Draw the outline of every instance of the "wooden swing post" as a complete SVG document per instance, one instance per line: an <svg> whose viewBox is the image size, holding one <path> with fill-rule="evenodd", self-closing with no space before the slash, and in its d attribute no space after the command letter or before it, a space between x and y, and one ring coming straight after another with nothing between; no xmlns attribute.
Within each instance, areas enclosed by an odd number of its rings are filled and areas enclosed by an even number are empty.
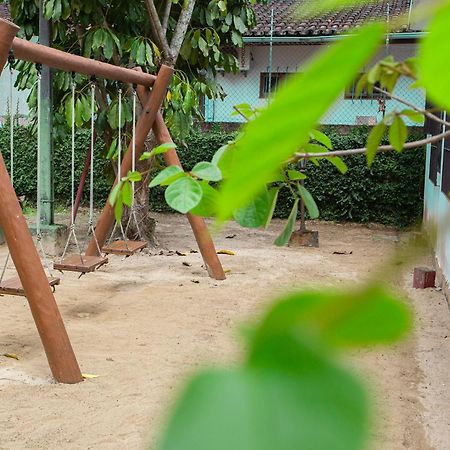
<svg viewBox="0 0 450 450"><path fill-rule="evenodd" d="M0 225L3 230L8 247L29 304L37 328L42 341L53 376L58 381L64 383L77 383L83 379L67 333L43 267L18 201L3 159L0 152ZM0 18L0 75L3 70L14 38L19 29L16 25Z"/></svg>
<svg viewBox="0 0 450 450"><path fill-rule="evenodd" d="M136 158L139 158L144 148L146 138L153 126L166 94L166 92L172 77L174 69L166 65L162 65L155 80L151 93L136 124L135 141ZM96 237L97 243L94 237L91 240L86 251L86 256L91 256L98 255L98 247L103 247L112 228L115 220L113 208L108 200L96 224ZM132 144L131 142L121 162L121 176L125 176L132 167ZM117 182L116 178L113 189ZM131 70L136 73L141 73L133 70Z"/></svg>
<svg viewBox="0 0 450 450"><path fill-rule="evenodd" d="M205 222L203 218L187 212L187 217L193 232L209 275L217 280L224 280L226 277L221 263L216 251L215 246ZM156 140L159 145L173 142L168 129L160 112L159 111L153 128ZM182 168L181 162L175 149L171 149L163 154L164 160L167 166L176 165ZM142 86L137 86L137 94L142 105L148 101L149 93L146 88Z"/></svg>

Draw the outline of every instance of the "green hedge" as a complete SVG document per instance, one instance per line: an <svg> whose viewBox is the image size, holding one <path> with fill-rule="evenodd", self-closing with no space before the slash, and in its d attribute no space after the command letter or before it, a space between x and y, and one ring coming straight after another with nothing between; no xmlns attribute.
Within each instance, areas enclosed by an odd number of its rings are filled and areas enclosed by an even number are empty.
<svg viewBox="0 0 450 450"><path fill-rule="evenodd" d="M364 156L353 156L344 158L350 170L345 175L341 175L334 166L325 161L321 162L320 169L310 162L307 166L308 179L306 185L315 198L319 207L321 219L337 221L373 222L400 227L407 227L421 218L423 198L422 198L425 157L424 149L415 149L400 153L378 154L372 168L368 169ZM205 132L197 129L187 141L187 146L178 149L181 161L188 171L200 160L210 160L217 149L234 137L235 133L224 132L217 130ZM335 149L346 149L364 147L370 128L362 126L349 128L324 127L324 131L331 137ZM292 201L287 190L281 190L278 205L275 211L275 217L286 218L292 206ZM164 201L163 188L153 188L151 195L151 206L158 211L169 211L170 209ZM422 129L411 129L411 140L423 138Z"/></svg>
<svg viewBox="0 0 450 450"><path fill-rule="evenodd" d="M14 132L14 166L15 188L18 195L25 195L28 201L35 203L36 197L37 152L36 135L29 126L16 126ZM54 193L56 202L65 206L70 205L71 189L71 140L70 136L61 142L57 143L54 148ZM103 149L103 143L99 140L96 145L94 153L94 169L95 173L94 192L95 202L99 205L103 203L107 197L113 178L109 163L100 157L100 153ZM90 143L90 135L88 131L81 130L76 133L76 156L75 160L76 176L76 187L80 178ZM0 127L0 146L8 171L10 167L10 142L9 127ZM87 202L89 197L89 185L87 185L84 194L84 201Z"/></svg>
<svg viewBox="0 0 450 450"><path fill-rule="evenodd" d="M423 149L416 149L397 154L392 153L378 155L371 169L367 167L364 156L354 156L344 158L350 170L344 175L339 174L333 166L324 160L318 168L310 162L307 167L308 179L306 185L317 201L322 219L338 221L374 222L401 227L411 225L421 217L422 209L422 194L425 154ZM32 134L30 127L17 126L15 130L15 183L17 194L24 195L32 202L36 199L36 136ZM187 145L178 149L180 159L188 171L200 160L210 160L217 149L234 137L235 133L214 129L210 131L195 130L187 141ZM55 145L54 154L55 180L55 199L58 204L70 205L70 165L71 153L70 136L62 142ZM369 130L366 126L347 129L326 127L324 131L330 136L336 150L363 147ZM106 200L113 177L109 163L102 159L100 155L103 145L100 140L95 147L95 200L97 205L103 204ZM79 131L76 137L76 179L79 180L89 143L89 132ZM164 191L160 188L153 188L150 195L152 209L156 211L171 211L164 200ZM283 218L287 217L292 202L287 192L281 191L278 205L274 216ZM0 127L0 148L9 169L9 128ZM418 139L422 137L422 131L414 128L411 132L411 139ZM88 198L87 188L84 197L85 203Z"/></svg>

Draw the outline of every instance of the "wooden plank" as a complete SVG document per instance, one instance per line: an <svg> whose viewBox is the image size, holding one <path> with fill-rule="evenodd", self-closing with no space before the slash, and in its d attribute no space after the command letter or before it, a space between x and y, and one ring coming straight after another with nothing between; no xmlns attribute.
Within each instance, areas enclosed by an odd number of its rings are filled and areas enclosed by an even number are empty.
<svg viewBox="0 0 450 450"><path fill-rule="evenodd" d="M0 283L0 295L9 295L22 296L26 296L21 282L18 276L13 278L8 279ZM60 284L60 279L56 277L47 277L49 285L54 288L55 286Z"/></svg>
<svg viewBox="0 0 450 450"><path fill-rule="evenodd" d="M75 254L68 256L58 263L54 263L53 267L55 270L64 271L70 271L84 273L89 273L94 271L104 264L108 263L108 258L101 256L90 256Z"/></svg>
<svg viewBox="0 0 450 450"><path fill-rule="evenodd" d="M118 255L131 256L146 247L147 247L148 243L146 241L118 240L113 242L102 248L102 251L107 254L114 254Z"/></svg>

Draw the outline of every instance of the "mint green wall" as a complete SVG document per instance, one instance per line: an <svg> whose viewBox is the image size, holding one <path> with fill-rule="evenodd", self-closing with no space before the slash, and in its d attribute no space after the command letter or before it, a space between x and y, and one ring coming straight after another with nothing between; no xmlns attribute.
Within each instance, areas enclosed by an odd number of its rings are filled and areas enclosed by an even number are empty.
<svg viewBox="0 0 450 450"><path fill-rule="evenodd" d="M258 107L265 105L266 99L259 99L260 89L260 73L269 71L269 46L250 46L251 59L249 71L235 74L218 74L216 78L228 95L224 101L206 101L205 117L208 122L242 122L242 117L232 115L234 105L245 103ZM370 117L373 122L383 117L378 111L378 102L374 100L357 100L345 99L342 93L340 98L322 119L321 124L333 124L356 125L358 116ZM310 58L325 47L325 45L273 45L272 73L282 72L293 73L300 72ZM417 106L424 107L426 98L421 90L409 90L409 82L404 78L398 84L395 94L401 96ZM414 44L391 44L388 51L401 61L414 55L415 48ZM387 102L387 111L401 107L397 102L391 100ZM385 56L386 50L382 49L373 61L378 60ZM334 75L332 70L339 70L339 66L330 70L330 76Z"/></svg>
<svg viewBox="0 0 450 450"><path fill-rule="evenodd" d="M437 261L447 282L450 282L450 227L448 226L450 217L450 201L446 195L441 192L441 177L442 171L438 173L436 187L429 179L430 158L431 148L428 144L427 149L424 202L424 224L428 230L432 231L434 229L437 237L435 245L435 253ZM441 151L441 170L442 168L442 163L444 151Z"/></svg>

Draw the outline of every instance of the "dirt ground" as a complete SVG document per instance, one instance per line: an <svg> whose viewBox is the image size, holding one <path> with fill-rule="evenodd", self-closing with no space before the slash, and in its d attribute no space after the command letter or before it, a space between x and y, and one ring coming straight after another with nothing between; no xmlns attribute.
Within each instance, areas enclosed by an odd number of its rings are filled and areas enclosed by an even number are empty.
<svg viewBox="0 0 450 450"><path fill-rule="evenodd" d="M173 215L159 215L157 230L160 247L125 260L111 255L109 265L79 280L75 274L65 273L55 295L83 373L100 375L77 385L60 385L52 383L44 353L25 300L21 298L2 297L0 304L0 449L143 449L154 441L165 415L187 375L204 364L229 364L239 359L240 355L236 337L238 326L258 314L274 296L293 287L338 285L353 285L370 276L375 267L383 263L405 237L389 229L326 223L313 224L320 234L320 249L278 248L271 245L283 222L276 222L271 230L247 230L231 224L215 238L218 248L234 251L235 256L221 255L224 267L230 270L227 281L218 282L208 278L198 253L190 253L196 246L185 217ZM373 450L448 450L450 446L450 393L448 387L450 368L450 325L448 305L441 291L434 289L419 291L411 289L412 271L407 269L398 279L415 311L416 329L409 339L394 348L358 352L351 361L373 387L379 418L373 433ZM4 353L17 354L20 360L4 357ZM187 255L181 256L171 253L177 250ZM0 253L5 257L6 249L2 246ZM431 265L431 259L420 262Z"/></svg>

